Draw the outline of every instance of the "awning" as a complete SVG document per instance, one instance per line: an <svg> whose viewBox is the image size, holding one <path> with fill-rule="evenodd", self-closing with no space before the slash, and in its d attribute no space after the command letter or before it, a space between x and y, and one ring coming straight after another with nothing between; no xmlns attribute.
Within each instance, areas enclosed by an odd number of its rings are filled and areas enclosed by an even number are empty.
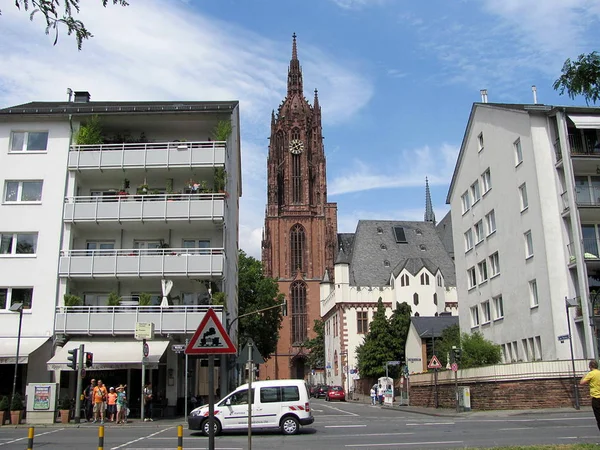
<svg viewBox="0 0 600 450"><path fill-rule="evenodd" d="M593 116L573 115L567 115L573 122L576 128L581 129L600 129L600 115Z"/></svg>
<svg viewBox="0 0 600 450"><path fill-rule="evenodd" d="M49 337L41 338L21 337L19 347L19 364L27 364L29 356L32 353L48 341ZM14 338L0 338L0 364L15 364L16 360L17 337Z"/></svg>
<svg viewBox="0 0 600 450"><path fill-rule="evenodd" d="M118 369L141 368L143 353L143 345L142 341L131 339L95 339L91 340L70 340L60 349L56 353L47 363L47 370L63 370L68 369L67 364L68 351L77 348L82 344L84 345L84 351L93 353L93 366L86 370L113 370ZM169 344L169 340L147 340L149 351L146 361L148 368L156 367L159 361Z"/></svg>

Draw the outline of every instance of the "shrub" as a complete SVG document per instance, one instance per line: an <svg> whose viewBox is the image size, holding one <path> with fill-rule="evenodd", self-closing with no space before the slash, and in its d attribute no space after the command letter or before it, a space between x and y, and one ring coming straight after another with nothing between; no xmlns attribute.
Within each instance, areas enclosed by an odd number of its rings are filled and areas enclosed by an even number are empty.
<svg viewBox="0 0 600 450"><path fill-rule="evenodd" d="M112 292L109 294L108 301L108 306L119 306L121 302L121 298L116 292Z"/></svg>
<svg viewBox="0 0 600 450"><path fill-rule="evenodd" d="M5 411L9 410L9 400L7 396L4 396L0 401L0 411Z"/></svg>
<svg viewBox="0 0 600 450"><path fill-rule="evenodd" d="M11 401L10 408L11 411L21 411L24 409L23 406L23 402L21 397L19 393L15 393Z"/></svg>
<svg viewBox="0 0 600 450"><path fill-rule="evenodd" d="M64 300L64 305L67 306L81 306L84 304L83 303L82 299L78 296L69 294L65 294L63 298Z"/></svg>
<svg viewBox="0 0 600 450"><path fill-rule="evenodd" d="M59 409L62 410L69 410L71 407L71 399L68 397L63 397L59 402Z"/></svg>
<svg viewBox="0 0 600 450"><path fill-rule="evenodd" d="M97 145L103 143L102 130L100 119L96 114L90 118L85 124L81 125L77 133L76 138L76 145Z"/></svg>
<svg viewBox="0 0 600 450"><path fill-rule="evenodd" d="M147 293L141 293L139 296L139 306L147 306L151 305L151 298L152 298L151 294Z"/></svg>

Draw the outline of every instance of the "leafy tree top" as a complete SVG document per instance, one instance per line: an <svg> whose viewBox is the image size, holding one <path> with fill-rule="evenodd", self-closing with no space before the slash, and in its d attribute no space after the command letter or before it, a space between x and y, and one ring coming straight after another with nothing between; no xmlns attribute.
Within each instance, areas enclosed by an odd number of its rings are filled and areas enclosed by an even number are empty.
<svg viewBox="0 0 600 450"><path fill-rule="evenodd" d="M562 75L554 82L553 88L563 95L565 90L571 99L581 94L585 99L587 105L591 101L595 104L600 98L600 55L595 51L588 54L580 54L576 61L566 60L562 69Z"/></svg>

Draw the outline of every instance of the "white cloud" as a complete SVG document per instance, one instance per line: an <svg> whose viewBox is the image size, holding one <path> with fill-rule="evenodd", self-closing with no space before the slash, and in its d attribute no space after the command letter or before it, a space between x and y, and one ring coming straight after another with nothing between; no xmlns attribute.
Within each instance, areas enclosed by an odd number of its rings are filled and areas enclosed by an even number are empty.
<svg viewBox="0 0 600 450"><path fill-rule="evenodd" d="M335 4L344 9L357 9L363 7L378 4L382 4L388 0L332 0Z"/></svg>
<svg viewBox="0 0 600 450"><path fill-rule="evenodd" d="M329 183L328 192L330 196L370 190L374 189L422 186L427 175L431 185L445 185L452 176L459 147L444 143L441 147L436 149L426 146L421 148L403 151L395 164L371 162L367 164L360 160L355 160L353 167L345 170L346 174L336 176Z"/></svg>

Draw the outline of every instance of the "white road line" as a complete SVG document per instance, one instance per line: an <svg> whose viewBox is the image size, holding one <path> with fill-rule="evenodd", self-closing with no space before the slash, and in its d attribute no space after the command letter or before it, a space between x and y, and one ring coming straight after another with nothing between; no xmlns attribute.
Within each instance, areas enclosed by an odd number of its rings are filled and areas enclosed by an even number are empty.
<svg viewBox="0 0 600 450"><path fill-rule="evenodd" d="M145 439L150 438L164 432L176 428L174 427L169 427L147 436L144 436L115 447L112 447L112 450L116 450L122 448L126 446ZM172 438L175 442L176 438L176 437Z"/></svg>
<svg viewBox="0 0 600 450"><path fill-rule="evenodd" d="M372 443L366 444L355 444L345 445L345 447L381 447L388 446L386 447L394 446L398 446L421 445L426 445L449 444L462 444L464 441L431 441L427 442L413 442L391 443L384 443L376 444Z"/></svg>
<svg viewBox="0 0 600 450"><path fill-rule="evenodd" d="M592 420L595 418L592 416L585 416L583 417L574 417L552 418L526 419L510 419L506 418L500 419L472 419L470 418L466 419L469 423L482 422L482 423L489 422L528 422L551 421L555 421L578 420Z"/></svg>
<svg viewBox="0 0 600 450"><path fill-rule="evenodd" d="M404 432L399 432L397 433L373 433L365 434L367 433L361 434L353 434L345 435L345 437L359 437L388 436L389 436L412 435L416 433L409 432L403 433Z"/></svg>
<svg viewBox="0 0 600 450"><path fill-rule="evenodd" d="M501 431L509 431L526 430L532 430L532 428L530 427L516 427L514 428L502 428L498 430Z"/></svg>
<svg viewBox="0 0 600 450"><path fill-rule="evenodd" d="M36 436L37 437L44 435L53 433L64 430L66 428L61 428L59 429L42 433L39 433L34 435L34 441ZM21 437L23 438L19 438L6 442L0 443L0 446L9 444L27 439L29 438L27 437Z"/></svg>
<svg viewBox="0 0 600 450"><path fill-rule="evenodd" d="M359 414L352 413L332 406L327 405L323 405L324 407L329 408L333 410L335 410L341 413L343 413L343 415L360 417L359 416Z"/></svg>
<svg viewBox="0 0 600 450"><path fill-rule="evenodd" d="M580 436L558 437L558 439L593 439L597 439L598 436L596 435L592 435L594 436Z"/></svg>
<svg viewBox="0 0 600 450"><path fill-rule="evenodd" d="M447 425L455 425L455 422L425 422L423 423L407 423L406 426L422 426L420 425L428 426Z"/></svg>
<svg viewBox="0 0 600 450"><path fill-rule="evenodd" d="M353 425L336 425L324 426L324 428L356 428L365 427L368 425L364 424L357 424Z"/></svg>

